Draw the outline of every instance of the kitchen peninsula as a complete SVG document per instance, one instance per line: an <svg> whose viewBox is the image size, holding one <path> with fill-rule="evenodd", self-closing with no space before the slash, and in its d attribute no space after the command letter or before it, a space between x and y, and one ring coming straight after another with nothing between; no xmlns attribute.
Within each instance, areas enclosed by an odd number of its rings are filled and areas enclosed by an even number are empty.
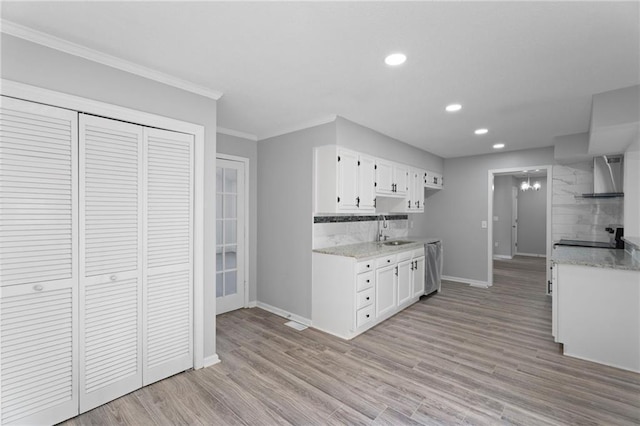
<svg viewBox="0 0 640 426"><path fill-rule="evenodd" d="M640 259L632 254L637 247L626 250L576 247L557 247L553 249L552 260L553 333L556 342L563 344L563 354L570 356L600 363L632 371L640 372Z"/></svg>

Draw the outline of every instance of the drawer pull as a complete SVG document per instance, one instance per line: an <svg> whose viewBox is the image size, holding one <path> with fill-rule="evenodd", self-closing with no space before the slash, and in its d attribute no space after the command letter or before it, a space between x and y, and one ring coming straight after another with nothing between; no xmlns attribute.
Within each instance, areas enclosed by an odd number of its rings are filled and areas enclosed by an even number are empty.
<svg viewBox="0 0 640 426"><path fill-rule="evenodd" d="M370 314L368 314L367 313L366 318L369 318L370 316Z"/></svg>
<svg viewBox="0 0 640 426"><path fill-rule="evenodd" d="M116 275L112 275L111 277L110 275L110 279L111 281L115 281L117 280L117 276Z"/></svg>
<svg viewBox="0 0 640 426"><path fill-rule="evenodd" d="M368 279L365 281L368 283L370 283L370 280Z"/></svg>
<svg viewBox="0 0 640 426"><path fill-rule="evenodd" d="M34 291L41 291L43 290L43 286L38 284L39 285L34 285L33 288Z"/></svg>
<svg viewBox="0 0 640 426"><path fill-rule="evenodd" d="M370 297L366 297L367 302L369 299L370 301Z"/></svg>
<svg viewBox="0 0 640 426"><path fill-rule="evenodd" d="M365 266L368 268L370 268L370 265L368 264Z"/></svg>
<svg viewBox="0 0 640 426"><path fill-rule="evenodd" d="M387 263L390 263L392 261L389 259L387 259Z"/></svg>

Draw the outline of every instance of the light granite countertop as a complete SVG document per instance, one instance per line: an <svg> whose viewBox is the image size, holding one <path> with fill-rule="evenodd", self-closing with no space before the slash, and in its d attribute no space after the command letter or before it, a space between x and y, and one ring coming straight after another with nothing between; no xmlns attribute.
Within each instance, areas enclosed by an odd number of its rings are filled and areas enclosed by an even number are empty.
<svg viewBox="0 0 640 426"><path fill-rule="evenodd" d="M553 249L551 260L556 263L578 265L603 268L640 271L640 261L634 258L626 250L616 249L593 248L562 246L558 246Z"/></svg>
<svg viewBox="0 0 640 426"><path fill-rule="evenodd" d="M313 252L354 258L359 260L364 259L377 257L409 250L419 249L426 243L440 241L440 238L420 237L407 237L397 239L404 241L411 241L411 243L395 246L384 245L383 242L368 242L315 249L314 248Z"/></svg>
<svg viewBox="0 0 640 426"><path fill-rule="evenodd" d="M627 236L623 236L622 238L625 243L627 243L633 246L637 249L640 249L640 237Z"/></svg>

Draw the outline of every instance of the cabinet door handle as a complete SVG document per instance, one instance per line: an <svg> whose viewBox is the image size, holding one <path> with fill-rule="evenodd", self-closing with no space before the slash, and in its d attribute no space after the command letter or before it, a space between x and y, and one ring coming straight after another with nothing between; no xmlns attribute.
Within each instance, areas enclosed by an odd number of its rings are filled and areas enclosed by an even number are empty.
<svg viewBox="0 0 640 426"><path fill-rule="evenodd" d="M359 207L360 201L360 197L356 197L356 207L360 208Z"/></svg>
<svg viewBox="0 0 640 426"><path fill-rule="evenodd" d="M411 208L411 202L409 199L408 204L408 208Z"/></svg>
<svg viewBox="0 0 640 426"><path fill-rule="evenodd" d="M420 208L420 201L417 201L417 208Z"/></svg>
<svg viewBox="0 0 640 426"><path fill-rule="evenodd" d="M395 275L398 276L398 268L396 265L395 270Z"/></svg>

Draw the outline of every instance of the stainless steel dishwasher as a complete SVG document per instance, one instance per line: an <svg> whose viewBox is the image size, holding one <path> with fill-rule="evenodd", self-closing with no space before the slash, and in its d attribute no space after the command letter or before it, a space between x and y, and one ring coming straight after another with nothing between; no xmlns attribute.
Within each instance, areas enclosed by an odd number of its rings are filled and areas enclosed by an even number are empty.
<svg viewBox="0 0 640 426"><path fill-rule="evenodd" d="M429 294L436 291L440 292L441 288L441 282L443 259L443 249L441 241L436 241L426 244L425 245L426 262L425 273L425 294Z"/></svg>

